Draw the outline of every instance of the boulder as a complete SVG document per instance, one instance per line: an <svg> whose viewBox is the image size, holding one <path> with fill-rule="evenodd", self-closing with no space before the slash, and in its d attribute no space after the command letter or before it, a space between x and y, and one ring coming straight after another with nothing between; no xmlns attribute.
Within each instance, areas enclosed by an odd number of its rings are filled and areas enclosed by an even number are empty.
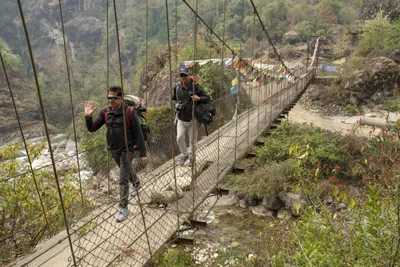
<svg viewBox="0 0 400 267"><path fill-rule="evenodd" d="M282 43L285 44L289 44L293 45L300 42L301 40L297 32L293 31L289 31L284 34L282 38Z"/></svg>
<svg viewBox="0 0 400 267"><path fill-rule="evenodd" d="M349 25L348 29L348 33L351 35L359 35L363 33L363 26L365 22L362 20L356 20L350 25Z"/></svg>
<svg viewBox="0 0 400 267"><path fill-rule="evenodd" d="M252 213L259 217L271 217L273 216L271 212L272 211L267 210L263 205L257 205L259 206L255 206L251 207L251 209Z"/></svg>
<svg viewBox="0 0 400 267"><path fill-rule="evenodd" d="M361 10L360 18L365 20L370 19L374 19L379 12L382 11L386 15L392 20L396 20L396 19L400 18L400 5L398 0L382 0L378 1L374 0L364 0L360 10Z"/></svg>
<svg viewBox="0 0 400 267"><path fill-rule="evenodd" d="M278 218L284 220L289 219L291 218L291 214L285 209L283 208L279 210L277 214L277 216Z"/></svg>
<svg viewBox="0 0 400 267"><path fill-rule="evenodd" d="M296 217L301 215L304 211L305 206L306 202L305 198L302 194L298 193L286 193L284 197L284 201L289 211L290 211L291 215L296 216Z"/></svg>
<svg viewBox="0 0 400 267"><path fill-rule="evenodd" d="M178 186L177 188L174 183L170 183L164 190L157 192L152 192L151 197L151 203L154 204L161 204L166 205L171 203L182 197L183 197L183 193L182 189ZM176 188L176 192L175 189L175 187Z"/></svg>
<svg viewBox="0 0 400 267"><path fill-rule="evenodd" d="M395 51L390 54L390 58L397 63L400 64L400 49L396 49Z"/></svg>
<svg viewBox="0 0 400 267"><path fill-rule="evenodd" d="M277 196L274 197L265 201L266 203L266 207L270 210L274 211L278 211L284 207L285 205L285 203Z"/></svg>

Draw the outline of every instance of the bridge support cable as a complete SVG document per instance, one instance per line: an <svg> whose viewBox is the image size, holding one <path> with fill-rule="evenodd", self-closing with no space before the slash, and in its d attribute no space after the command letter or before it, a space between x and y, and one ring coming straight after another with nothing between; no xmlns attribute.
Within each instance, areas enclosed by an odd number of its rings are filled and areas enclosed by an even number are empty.
<svg viewBox="0 0 400 267"><path fill-rule="evenodd" d="M48 143L48 147L50 154L54 175L55 180L62 210L63 218L66 229L68 235L68 239L71 252L74 264L76 267L76 261L73 248L72 241L70 236L69 227L66 215L65 207L59 181L55 164L54 155L52 149L48 128L46 120L42 98L35 63L31 47L30 40L23 11L22 7L21 0L17 0L18 4L19 11L26 39L28 49L32 67L34 73L34 77L41 111L45 132L46 138Z"/></svg>
<svg viewBox="0 0 400 267"><path fill-rule="evenodd" d="M107 93L110 87L109 78L109 76L110 56L109 55L109 9L110 5L109 4L109 0L107 0L106 3L106 54L106 91ZM110 175L111 157L110 151L107 148L107 194L110 199L111 195L111 183L110 179L111 179Z"/></svg>
<svg viewBox="0 0 400 267"><path fill-rule="evenodd" d="M168 4L168 0L165 0L166 16L166 25L168 45L168 58L169 78L170 98L172 98L173 92L172 78L173 76L171 48L170 32L170 28ZM171 141L171 154L173 169L172 175L173 175L174 186L175 192L178 192L177 175L176 167L175 150L175 135L174 126L175 128L174 121L175 116L172 116L170 121L171 133L170 131ZM179 230L180 224L179 202L175 201L177 221L177 225L176 229ZM175 108L172 103L172 99L170 99L171 110L174 112ZM177 21L177 12L176 14L176 23Z"/></svg>
<svg viewBox="0 0 400 267"><path fill-rule="evenodd" d="M289 69L286 66L280 56L272 42L272 41L264 25L264 24L261 19L260 15L259 15L256 7L253 1L254 0L250 0L251 3L253 7L254 11L256 14L259 20L261 26L267 37L270 44L273 48L274 51L282 65L289 73L291 73Z"/></svg>
<svg viewBox="0 0 400 267"><path fill-rule="evenodd" d="M192 149L190 157L192 157L191 172L191 177L192 199L192 210L191 215L192 217L195 210L196 195L197 181L196 164L197 142L197 132L198 130L196 126L197 122L195 119L195 103L192 99L192 108L191 112L192 122L192 128L191 126L192 132L188 135L192 135L191 142ZM198 69L196 65L197 57L197 45L198 23L197 15L198 9L198 0L195 1L194 19L193 50L193 58L194 62L193 73L194 76L198 75ZM192 82L192 95L195 95L195 84L196 83Z"/></svg>
<svg viewBox="0 0 400 267"><path fill-rule="evenodd" d="M238 92L236 96L236 108L235 115L236 113L235 122L235 158L234 156L235 162L238 158L237 152L238 142L238 119L240 103L240 94L242 85L241 80L242 82L241 75L240 71L241 65L239 60L239 67L237 68L238 88ZM239 36L239 54L242 54L242 37L243 39L244 18L245 14L244 13L244 0L242 0L242 4L241 25Z"/></svg>
<svg viewBox="0 0 400 267"><path fill-rule="evenodd" d="M146 88L145 95L145 102L147 106L148 100L148 90L149 86L148 75L149 70L148 67L148 48L149 30L149 0L146 0L146 17L145 36L145 71L146 69L145 78L145 84ZM139 90L140 92L140 87Z"/></svg>
<svg viewBox="0 0 400 267"><path fill-rule="evenodd" d="M253 63L254 48L255 30L255 15L253 12L253 20L251 33L252 37L251 42L251 50L250 61L252 65ZM252 85L249 89L249 95L250 101L246 101L246 108L252 107L254 105L253 100L254 88ZM247 136L247 146L250 147L250 124L250 113L248 113L248 116L247 121L248 119L247 128L248 133Z"/></svg>
<svg viewBox="0 0 400 267"><path fill-rule="evenodd" d="M66 67L68 84L69 94L70 100L71 112L73 127L73 131L74 133L76 157L78 173L80 191L81 201L82 207L84 207L83 193L82 186L82 181L80 167L80 163L78 153L77 135L74 111L74 106L73 102L71 85L70 72L68 57L67 52L67 48L65 34L64 23L61 0L59 0L59 9L61 26L62 30L63 40L64 51Z"/></svg>
<svg viewBox="0 0 400 267"><path fill-rule="evenodd" d="M24 147L28 160L30 172L31 173L35 188L37 195L39 199L40 205L42 211L42 215L44 219L45 223L45 227L49 233L49 236L53 235L52 234L50 223L49 223L47 214L39 188L37 180L32 165L32 160L29 152L28 147L26 140L25 135L23 131L21 123L14 96L13 91L10 84L7 73L5 63L3 59L1 51L0 52L0 58L2 65L5 78L10 94L14 109L15 114L18 124L24 146ZM9 181L5 181L3 182L7 182ZM16 177L13 178L16 179Z"/></svg>
<svg viewBox="0 0 400 267"><path fill-rule="evenodd" d="M118 55L119 68L120 76L120 82L121 86L122 96L124 96L123 76L122 67L121 55L120 42L119 34L118 21L117 11L116 0L113 0L114 16L115 20L116 34L117 41ZM141 201L140 194L136 194L137 199L141 217L143 225L145 230L144 233L146 240L148 251L151 257L153 256L149 240L149 238L146 225L146 220L144 214L143 207ZM127 133L126 116L125 112L122 112L123 116L124 126L124 135L126 151L129 151L128 146ZM116 256L112 262L118 258L121 254L117 256ZM122 102L122 105L124 105L124 102ZM132 173L132 169L131 167L131 171Z"/></svg>

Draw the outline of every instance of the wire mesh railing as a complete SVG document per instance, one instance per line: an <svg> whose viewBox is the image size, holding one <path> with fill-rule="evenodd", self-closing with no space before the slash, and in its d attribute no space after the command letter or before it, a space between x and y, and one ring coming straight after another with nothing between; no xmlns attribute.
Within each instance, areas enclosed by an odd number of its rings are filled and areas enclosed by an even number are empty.
<svg viewBox="0 0 400 267"><path fill-rule="evenodd" d="M253 95L248 107L235 116L235 96L227 95L214 101L227 112L218 115L209 135L198 141L194 168L188 165L182 166L174 165L170 158L171 142L176 142L166 133L166 129L152 129L154 136L163 137L164 143L154 142L148 147L150 160L160 155L157 164L150 165L145 168L136 168L143 184L141 193L130 198L130 215L126 221L119 223L115 222L116 209L114 208L118 200L118 173L111 175L112 190L106 201L102 201L100 206L91 204L90 199L85 198L85 213L81 207L78 177L73 173L77 168L73 161L69 161L69 169L65 169L65 161L55 165L60 175L67 214L67 219L70 223L70 236L72 243L75 262L70 259L70 265L83 266L108 266L114 264L144 265L152 255L178 231L181 223L185 222L205 200L217 185L220 180L234 164L236 159L242 157L256 138L270 126L278 115L293 102L296 97L306 86L315 72L314 68L310 72L301 74L299 78L292 83L272 83L266 84L250 83L242 85L243 95ZM51 223L54 216L61 216L56 197L48 198L44 194L43 199L45 205L46 215L37 207L25 207L23 199L10 204L10 210L28 212L32 212L34 217L46 217ZM35 197L36 192L23 191L27 189L20 185L32 183L32 178L28 172L25 176L2 182L14 185L14 195ZM51 167L34 170L41 173L36 177L45 177L38 181L40 192L45 192L45 187L57 188L52 183ZM48 230L44 224L28 240L32 242L45 236L52 237L44 232L49 230L53 235L63 228L63 225L54 225ZM6 244L15 239L16 232L2 233L2 243ZM170 199L157 199L161 192L172 192ZM63 248L58 248L65 253L71 254L68 250L69 245L66 241ZM52 254L47 261L48 265L58 258ZM140 206L143 210L145 223L140 217ZM183 191L181 196L175 191L177 186ZM148 235L150 241L146 240L144 233ZM167 203L160 208L158 204ZM170 116L171 121L176 117ZM38 259L29 259L33 262Z"/></svg>
<svg viewBox="0 0 400 267"><path fill-rule="evenodd" d="M265 130L272 125L276 117L292 103L315 75L315 69L302 68L290 71L291 76L284 75L289 71L281 66L273 65L269 62L261 62L259 69L235 55L231 59L240 62L236 67L239 79L239 89L235 95L226 90L231 80L225 81L223 88L218 88L218 98L214 100L217 111L213 124L207 127L210 135L206 136L204 126L199 128L200 140L196 141L192 164L187 163L182 166L176 164L181 156L176 141L175 112L168 106L163 106L166 116L150 122L151 136L146 150L150 161L146 167L141 167L136 157L134 161L134 170L142 182L142 188L139 194L129 194L129 206L130 216L119 224L115 219L119 197L119 173L114 167L108 177L106 194L96 194L88 193L88 187L94 181L81 179L81 168L86 166L80 163L83 154L89 152L81 149L65 157L53 157L53 146L48 135L46 139L48 144L43 147L47 156L51 153L52 163L35 169L20 165L12 157L3 162L0 181L0 190L7 202L2 199L3 215L0 219L1 228L0 245L1 265L17 257L20 265L45 266L141 266L149 262L161 247L170 244L183 223L187 222L218 185L222 178ZM242 71L249 67L260 74L250 78ZM36 248L35 253L19 258L38 244L42 244L46 239L48 244ZM33 157L30 163L39 155L35 148L26 149L28 154L32 153ZM220 68L225 68L226 57L222 55ZM221 46L226 45L224 39L217 38L222 42ZM276 71L280 66L283 72ZM78 150L77 142L74 149ZM9 84L10 94L12 89ZM174 72L170 67L170 73Z"/></svg>

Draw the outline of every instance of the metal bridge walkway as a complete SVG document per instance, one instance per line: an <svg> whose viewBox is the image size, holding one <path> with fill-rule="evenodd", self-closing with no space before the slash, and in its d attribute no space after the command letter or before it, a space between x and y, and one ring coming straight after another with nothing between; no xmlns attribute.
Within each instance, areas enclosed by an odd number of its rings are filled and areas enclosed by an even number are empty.
<svg viewBox="0 0 400 267"><path fill-rule="evenodd" d="M191 167L175 167L171 159L142 179L143 189L140 193L140 206L137 198L131 199L129 208L130 212L128 219L121 223L115 222L115 209L114 205L103 206L72 227L86 226L72 236L72 249L68 241L66 231L39 245L35 253L19 260L12 265L21 266L74 266L71 252L73 250L76 266L143 266L151 259L155 252L169 240L184 222L188 220L214 189L222 178L234 165L236 160L245 155L256 140L273 122L284 110L288 108L305 89L315 74L315 69L312 70L298 78L296 82L284 88L267 89L267 85L251 88L256 91L253 102L257 101L259 105L253 107L237 116L236 120L230 121L209 136L198 142L196 153L196 162L192 176ZM184 196L174 203L170 204L165 208L152 208L146 204L150 201L151 192L155 192L175 184L175 176L179 185L181 179L192 179L192 190L184 192Z"/></svg>

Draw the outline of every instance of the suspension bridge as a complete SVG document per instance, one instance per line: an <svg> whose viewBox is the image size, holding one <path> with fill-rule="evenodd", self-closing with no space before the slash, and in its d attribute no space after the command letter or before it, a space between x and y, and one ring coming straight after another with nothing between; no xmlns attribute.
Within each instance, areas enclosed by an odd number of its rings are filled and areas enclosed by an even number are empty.
<svg viewBox="0 0 400 267"><path fill-rule="evenodd" d="M18 258L7 266L144 266L150 263L155 254L161 249L167 247L178 239L182 225L198 220L195 213L206 204L210 195L219 193L221 179L235 166L236 161L247 154L260 136L276 126L279 121L286 116L315 76L316 70L313 65L318 52L318 45L314 46L313 62L308 66L292 70L287 67L273 45L252 1L254 9L254 18L258 17L260 26L278 58L279 66L271 69L272 62L260 62L258 67L240 57L240 51L230 61L237 61L238 94L221 94L220 98L214 100L218 111L224 110L224 114L219 114L213 126L214 131L196 143L194 156L195 160L192 165L178 166L179 155L175 155L175 138L173 130L170 135L159 129L153 129L153 135L165 135L172 147L165 147L162 143L148 149L153 155L163 150L170 150L171 157L160 165L139 174L143 185L140 193L130 198L129 203L130 216L124 221L118 224L115 220L118 190L112 195L107 195L96 208L87 208L87 212L77 218L70 215L75 211L64 209L62 176L57 175L57 164L51 151L52 163L48 168L54 172L55 187L61 203L54 208L62 209L65 230L48 236L41 241L33 253ZM184 195L163 207L151 205L154 193L168 190L175 193L185 186ZM194 8L182 0L195 15L195 37L198 19L211 30ZM42 203L42 209L36 213L47 223L47 206ZM79 160L81 152L76 144L76 161L71 168L80 168ZM30 46L29 39L21 5L18 1L27 39L28 49ZM223 38L212 32L221 44L233 52ZM172 73L171 54L169 54L170 87L172 88ZM44 122L49 148L51 145L45 118ZM40 186L36 186L37 197L42 202ZM31 165L31 176L36 184L35 171ZM64 35L65 56L68 68L67 48ZM2 239L3 244L9 243L13 236ZM33 68L35 72L34 57L29 49ZM37 90L40 97L40 90L35 71ZM240 97L247 99L243 104L238 103ZM121 85L123 85L121 61L120 58ZM222 53L220 62L227 62ZM39 99L44 118L43 102ZM4 73L7 77L6 67L3 62ZM60 0L60 14L62 19L62 8ZM226 64L221 63L221 68L227 68ZM11 95L13 90L8 82ZM172 125L174 119L172 115L170 119ZM117 12L114 18L117 24ZM12 236L19 232L14 230ZM116 25L118 41L118 25Z"/></svg>

